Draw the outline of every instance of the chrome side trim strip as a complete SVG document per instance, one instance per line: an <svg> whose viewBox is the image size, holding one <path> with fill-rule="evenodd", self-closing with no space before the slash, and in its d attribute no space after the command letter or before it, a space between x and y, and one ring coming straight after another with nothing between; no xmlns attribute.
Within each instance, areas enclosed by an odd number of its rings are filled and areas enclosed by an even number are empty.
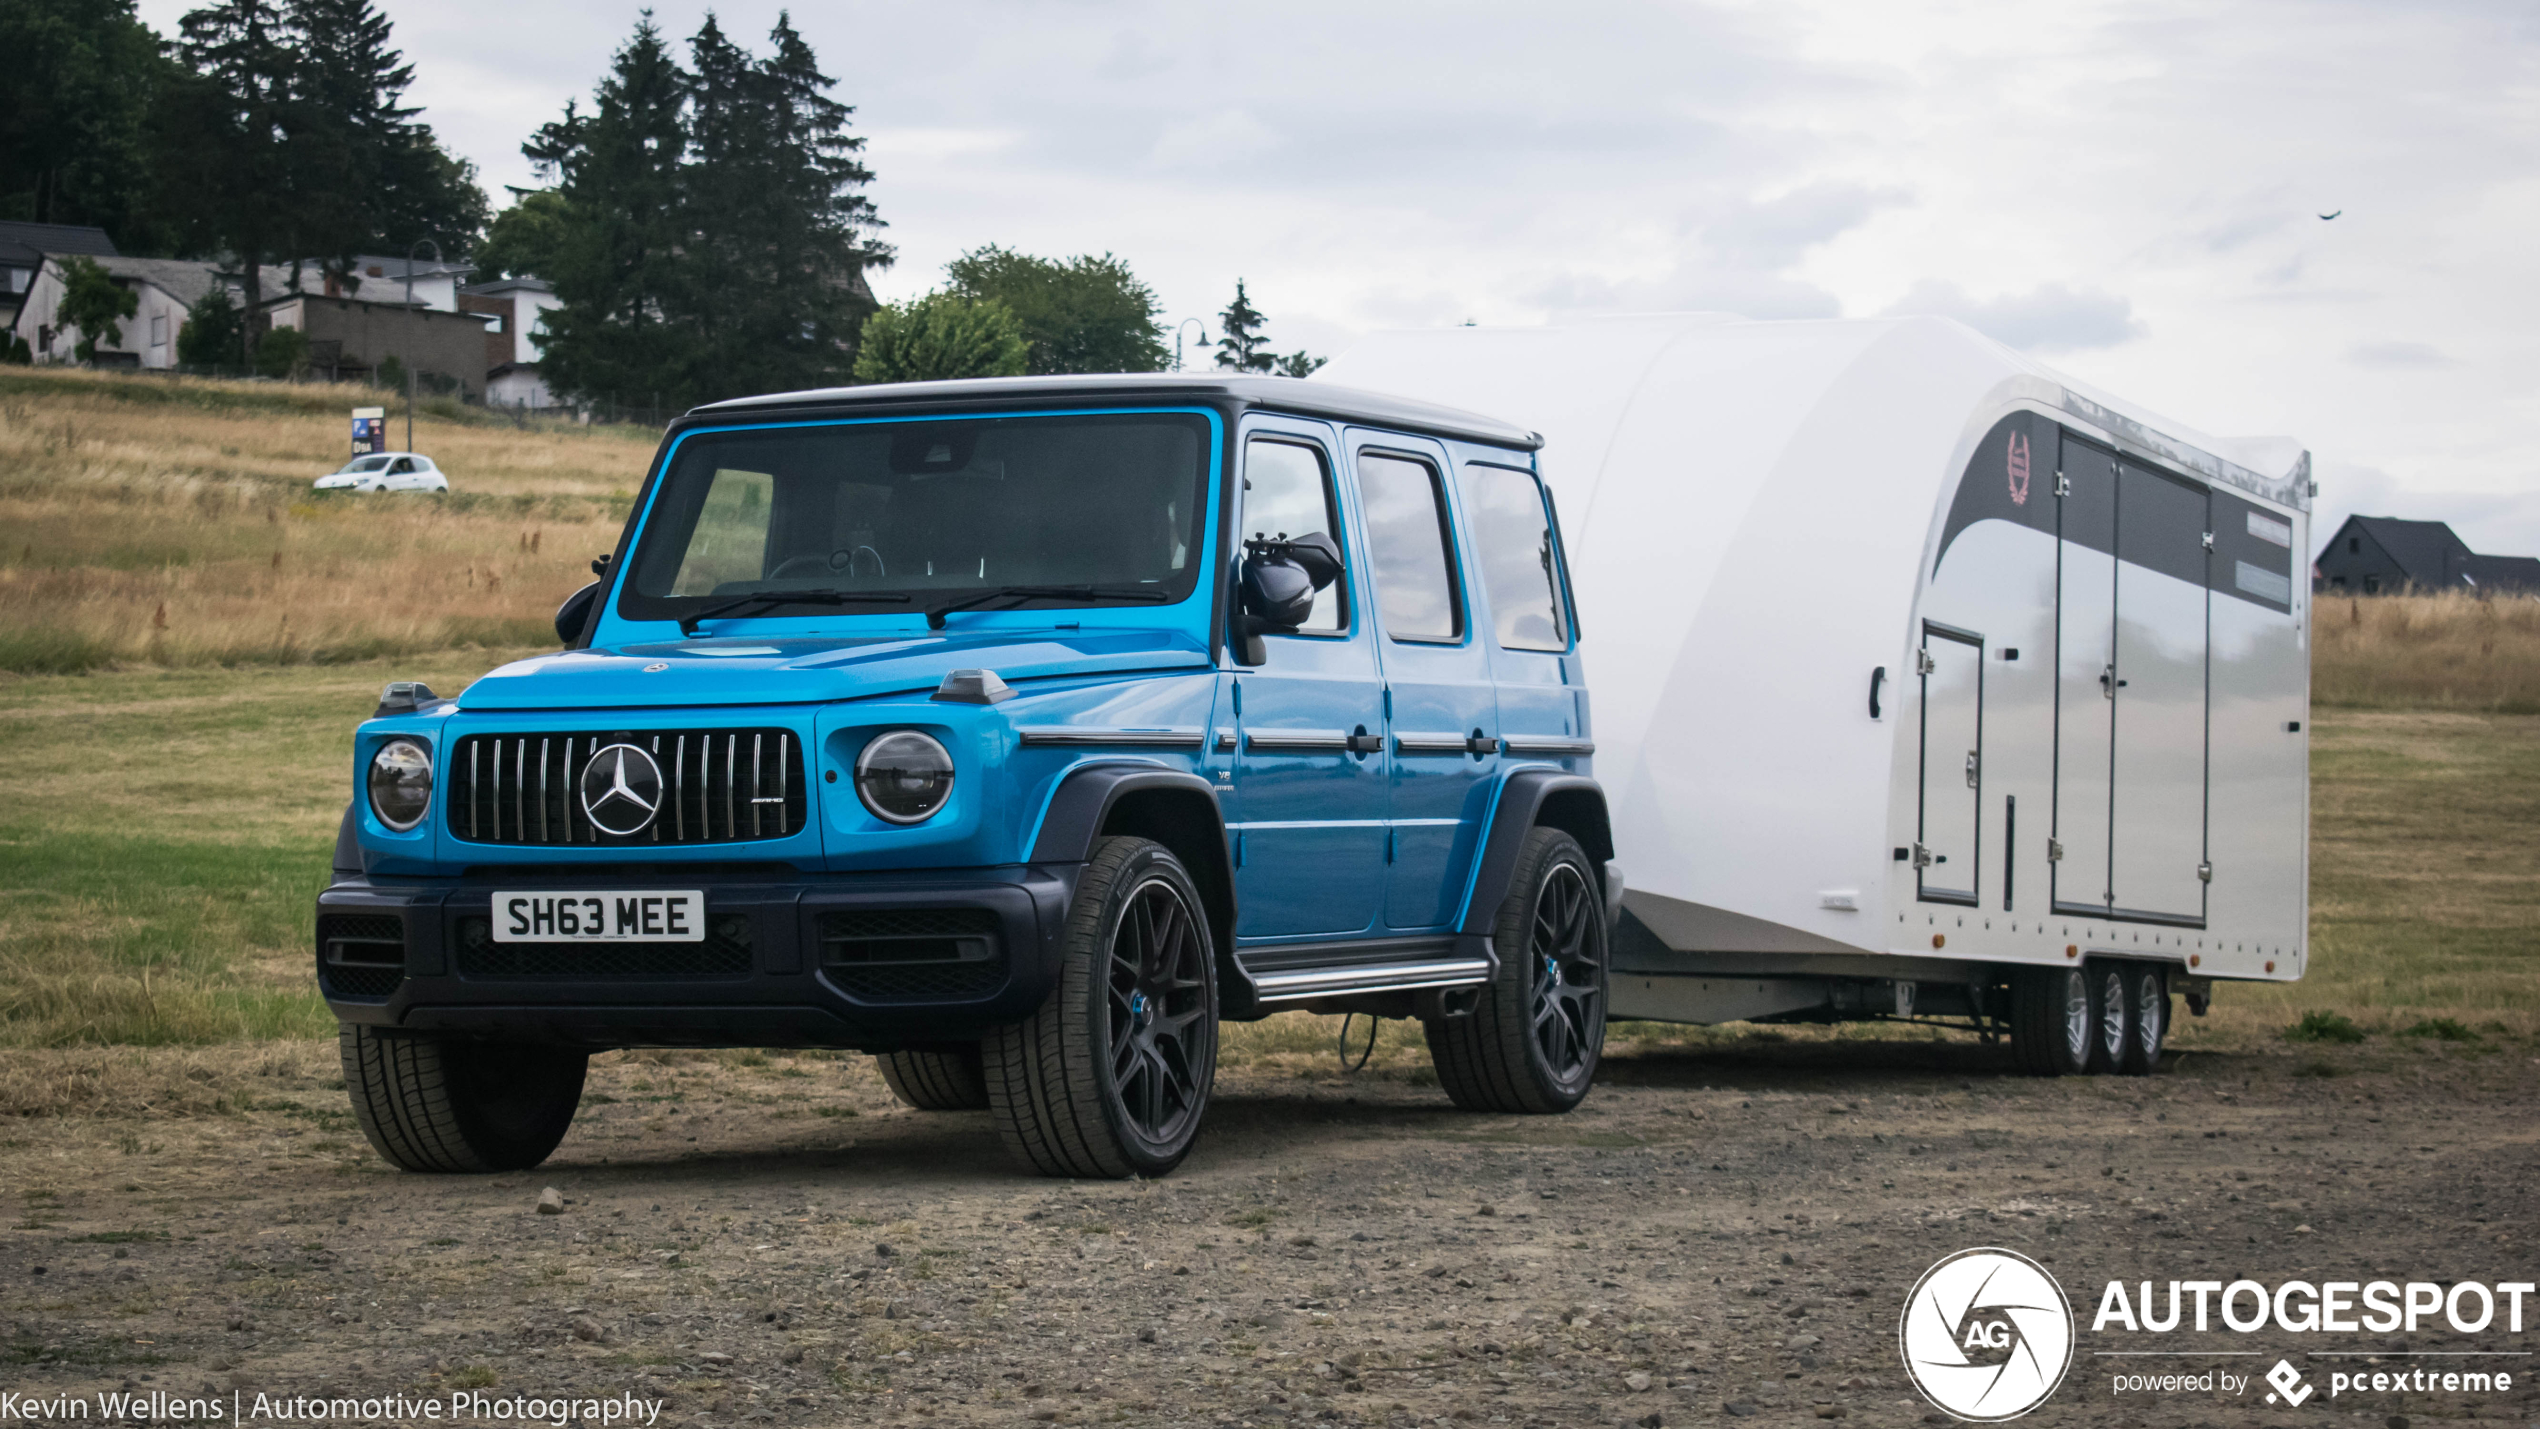
<svg viewBox="0 0 2540 1429"><path fill-rule="evenodd" d="M1502 739L1501 746L1503 753L1557 756L1591 756L1597 749L1593 741L1560 737L1510 736Z"/></svg>
<svg viewBox="0 0 2540 1429"><path fill-rule="evenodd" d="M1053 727L1027 727L1018 731L1020 743L1027 747L1137 747L1142 748L1203 749L1206 738L1205 732L1197 729L1147 729Z"/></svg>
<svg viewBox="0 0 2540 1429"><path fill-rule="evenodd" d="M1345 732L1336 730L1266 730L1246 732L1243 737L1246 749L1267 752L1348 752L1350 736Z"/></svg>
<svg viewBox="0 0 2540 1429"><path fill-rule="evenodd" d="M1449 754L1461 756L1469 752L1467 746L1468 737L1460 734L1407 733L1397 734L1395 742L1397 753L1416 754Z"/></svg>
<svg viewBox="0 0 2540 1429"><path fill-rule="evenodd" d="M1476 958L1257 973L1252 976L1262 1002L1281 1001L1344 993L1405 990L1477 984L1486 981L1494 970L1488 959Z"/></svg>
<svg viewBox="0 0 2540 1429"><path fill-rule="evenodd" d="M1220 729L1215 732L1214 745L1215 752L1224 753L1236 752L1238 746L1238 738L1234 730Z"/></svg>

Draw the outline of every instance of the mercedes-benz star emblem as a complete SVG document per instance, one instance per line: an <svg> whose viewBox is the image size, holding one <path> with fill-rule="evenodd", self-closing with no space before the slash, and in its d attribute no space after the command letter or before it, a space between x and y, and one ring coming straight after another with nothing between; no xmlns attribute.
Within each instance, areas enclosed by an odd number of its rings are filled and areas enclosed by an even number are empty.
<svg viewBox="0 0 2540 1429"><path fill-rule="evenodd" d="M599 831L622 837L639 833L653 821L662 798L663 784L660 768L649 753L631 744L619 743L601 748L587 764L580 778L580 800L587 816Z"/></svg>

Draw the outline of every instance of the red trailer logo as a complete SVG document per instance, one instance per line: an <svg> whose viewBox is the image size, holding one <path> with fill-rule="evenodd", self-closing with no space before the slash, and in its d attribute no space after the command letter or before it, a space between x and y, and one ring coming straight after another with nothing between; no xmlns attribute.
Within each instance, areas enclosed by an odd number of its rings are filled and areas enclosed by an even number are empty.
<svg viewBox="0 0 2540 1429"><path fill-rule="evenodd" d="M2024 505L2028 497L2030 481L2030 448L2024 434L2015 431L2010 434L2007 458L2007 474L2009 495L2015 505Z"/></svg>

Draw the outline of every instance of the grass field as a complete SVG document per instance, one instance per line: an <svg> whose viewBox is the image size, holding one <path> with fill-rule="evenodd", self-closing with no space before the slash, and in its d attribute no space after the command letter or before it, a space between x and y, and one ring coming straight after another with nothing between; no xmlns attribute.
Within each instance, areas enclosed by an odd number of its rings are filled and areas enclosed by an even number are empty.
<svg viewBox="0 0 2540 1429"><path fill-rule="evenodd" d="M333 666L127 670L76 676L0 676L0 1045L196 1044L246 1038L323 1036L333 1029L309 975L310 901L326 878L334 828L350 783L349 734L388 677L420 677L451 693L508 652L478 651ZM2314 745L2314 957L2300 984L2226 987L2204 1023L2181 1022L2184 1037L2272 1033L2308 1010L2335 1010L2383 1032L2438 1017L2525 1033L2540 1027L2540 716L2321 710ZM1293 1016L1228 1032L1231 1058L1329 1065L1337 1023ZM1389 1023L1378 1062L1408 1067L1420 1061L1417 1029ZM1622 1044L1701 1041L1724 1033L1625 1026Z"/></svg>
<svg viewBox="0 0 2540 1429"><path fill-rule="evenodd" d="M453 495L314 493L309 483L345 460L351 407L378 398L361 390L0 368L0 604L12 617L0 631L0 671L71 672L128 663L171 667L326 662L548 640L554 607L589 577L589 559L611 548L659 436L648 429L513 424L445 401L423 404L413 441L450 473ZM404 443L403 421L392 421L392 443Z"/></svg>

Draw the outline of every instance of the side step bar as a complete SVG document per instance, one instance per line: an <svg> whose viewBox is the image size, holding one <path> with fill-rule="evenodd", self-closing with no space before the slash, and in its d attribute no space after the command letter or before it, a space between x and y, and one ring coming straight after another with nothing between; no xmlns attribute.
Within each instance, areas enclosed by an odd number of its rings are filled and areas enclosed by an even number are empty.
<svg viewBox="0 0 2540 1429"><path fill-rule="evenodd" d="M1487 981L1496 967L1489 957L1473 957L1339 967L1309 968L1253 973L1261 1003L1275 1003L1357 993L1406 991L1474 985Z"/></svg>

